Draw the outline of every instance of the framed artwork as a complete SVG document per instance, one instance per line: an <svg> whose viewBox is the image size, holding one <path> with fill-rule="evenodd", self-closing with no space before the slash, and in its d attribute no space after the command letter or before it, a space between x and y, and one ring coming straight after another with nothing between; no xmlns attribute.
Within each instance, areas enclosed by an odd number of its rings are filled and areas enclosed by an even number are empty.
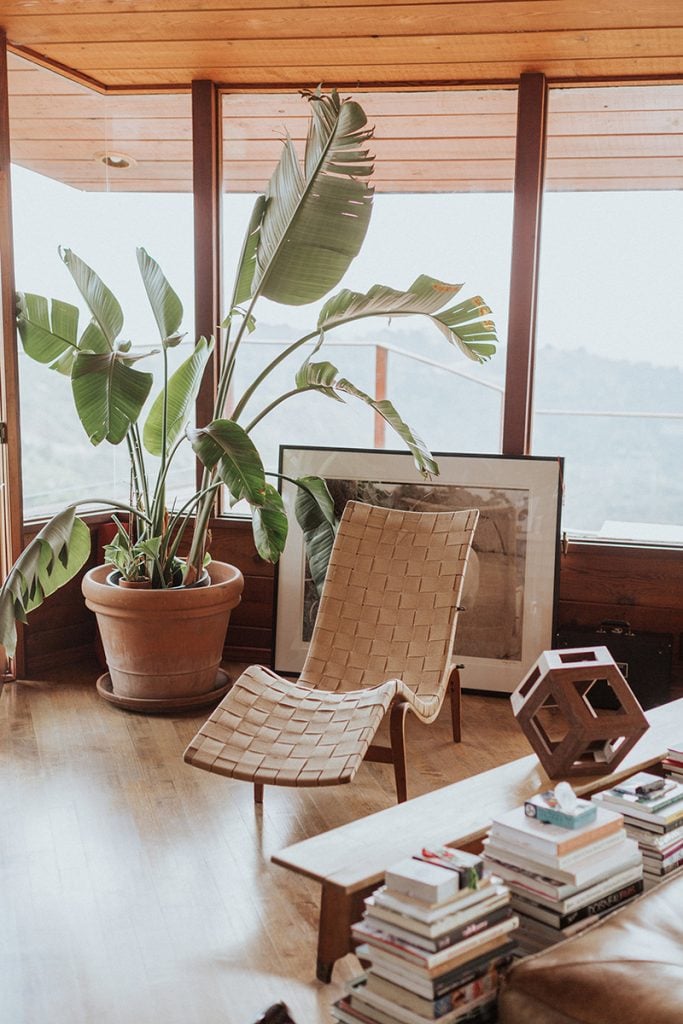
<svg viewBox="0 0 683 1024"><path fill-rule="evenodd" d="M479 508L480 514L465 582L455 641L454 663L464 666L461 685L468 689L505 692L513 691L542 651L552 647L556 615L563 460L557 458L435 453L441 474L428 481L421 477L409 452L281 446L280 469L283 499L290 515L290 532L277 571L275 620L274 667L281 674L296 674L302 670L317 611L317 594L307 569L302 533L293 512L297 488L290 480L309 475L324 477L332 494L338 516L349 499L395 508L431 511Z"/></svg>

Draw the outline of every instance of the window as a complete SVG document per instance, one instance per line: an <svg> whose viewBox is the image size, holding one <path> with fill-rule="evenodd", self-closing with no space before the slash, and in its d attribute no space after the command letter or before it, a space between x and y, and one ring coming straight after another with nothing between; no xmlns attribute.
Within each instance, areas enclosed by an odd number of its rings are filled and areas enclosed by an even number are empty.
<svg viewBox="0 0 683 1024"><path fill-rule="evenodd" d="M516 102L515 89L440 93L352 93L376 128L371 148L376 155L374 212L364 247L339 286L364 292L377 282L405 290L421 272L448 282L464 282L463 296L482 294L493 310L500 339L505 338L510 257ZM389 322L378 319L356 322L330 333L321 354L364 391L381 397L386 375L386 394L406 421L433 450L499 452L505 360L504 351L483 367L467 360L419 316ZM224 95L223 100L224 195L223 200L225 291L228 297L255 194L263 191L279 157L285 130L289 131L302 155L308 118L308 104L298 95ZM350 399L346 407L311 394L292 398L255 428L254 436L271 470L276 468L279 443L401 448L403 442L367 408ZM315 329L319 305L290 308L263 301L256 307L257 329L245 346L235 389L237 395L288 343ZM253 409L256 413L276 395L294 386L294 373L309 350L302 349L280 365Z"/></svg>
<svg viewBox="0 0 683 1024"><path fill-rule="evenodd" d="M191 104L189 95L137 96L103 96L19 58L10 57L10 108L16 281L18 289L70 300L82 308L81 329L85 324L84 307L69 274L57 255L59 245L73 250L97 272L121 302L126 319L122 336L145 348L159 338L137 269L135 250L141 244L159 263L183 301L188 340L170 353L173 366L185 359L193 334L193 264L191 138ZM129 491L127 446L92 448L73 409L69 380L39 365L20 352L20 393L22 424L24 511L26 517L44 515L86 496L127 500ZM168 484L173 493L193 488L194 459L188 444ZM145 361L159 383L160 356Z"/></svg>
<svg viewBox="0 0 683 1024"><path fill-rule="evenodd" d="M564 528L572 534L623 541L683 543L683 483L680 472L680 455L683 450L683 350L680 343L683 303L680 281L683 274L683 197L680 174L680 119L683 106L683 86L637 86L613 88L552 89L549 96L547 190L544 198L534 400L534 450L536 454L565 455L565 491Z"/></svg>

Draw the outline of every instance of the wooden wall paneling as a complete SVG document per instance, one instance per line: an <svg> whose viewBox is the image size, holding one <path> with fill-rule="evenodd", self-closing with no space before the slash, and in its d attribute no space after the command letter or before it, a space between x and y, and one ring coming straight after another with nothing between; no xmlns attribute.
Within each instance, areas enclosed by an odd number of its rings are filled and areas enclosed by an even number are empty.
<svg viewBox="0 0 683 1024"><path fill-rule="evenodd" d="M559 626L594 626L606 619L622 619L628 621L635 632L667 633L673 635L673 682L675 687L683 687L683 560L681 551L676 549L642 548L570 543L567 553L562 556L560 578Z"/></svg>
<svg viewBox="0 0 683 1024"><path fill-rule="evenodd" d="M211 528L211 539L210 550L213 557L237 565L244 575L245 585L241 603L232 613L227 635L224 655L227 660L249 661L269 664L271 659L273 610L274 604L274 566L261 558L256 551L253 540L251 522L247 519L214 519Z"/></svg>
<svg viewBox="0 0 683 1024"><path fill-rule="evenodd" d="M84 573L101 560L97 542L101 516L90 524L92 545L90 558L78 575L31 613L29 622L25 629L25 673L29 678L54 665L67 663L92 655L97 636L97 628L94 614L87 609L81 591L81 583ZM24 531L24 544L28 543L38 531L38 526L29 526Z"/></svg>
<svg viewBox="0 0 683 1024"><path fill-rule="evenodd" d="M195 288L195 337L209 337L218 335L218 325L222 319L221 306L222 273L221 264L221 180L220 98L216 86L211 81L194 81L192 87L194 225ZM203 379L196 403L196 423L204 426L212 420L218 378L219 354L217 343ZM201 481L202 467L197 463L197 484Z"/></svg>
<svg viewBox="0 0 683 1024"><path fill-rule="evenodd" d="M546 137L547 86L544 75L526 74L520 77L518 108L509 313L502 449L504 455L528 455L530 448L533 371L539 248Z"/></svg>
<svg viewBox="0 0 683 1024"><path fill-rule="evenodd" d="M0 572L6 572L22 550L23 495L22 489L18 365L15 314L15 291L13 246L8 83L6 42L4 34L0 31L0 313L2 328L2 350L0 354L0 421L5 425L6 437L0 440L0 458L2 462L0 473L0 521L0 544L3 550L0 559ZM13 664L14 674L23 675L25 671L24 629L18 624L18 642Z"/></svg>
<svg viewBox="0 0 683 1024"><path fill-rule="evenodd" d="M563 557L561 597L564 601L618 605L624 607L637 606L683 609L683 560L680 550L613 546L598 544L576 544L570 542L568 554Z"/></svg>

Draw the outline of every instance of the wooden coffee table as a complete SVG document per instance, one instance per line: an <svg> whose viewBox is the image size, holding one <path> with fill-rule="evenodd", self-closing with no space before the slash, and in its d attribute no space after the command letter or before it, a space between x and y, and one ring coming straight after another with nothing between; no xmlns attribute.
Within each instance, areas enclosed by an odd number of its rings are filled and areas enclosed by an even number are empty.
<svg viewBox="0 0 683 1024"><path fill-rule="evenodd" d="M523 803L529 796L553 786L534 754L519 759L292 845L271 857L274 863L319 882L322 886L316 973L319 980L329 983L335 961L353 950L350 927L362 914L364 898L383 882L385 868L425 845L448 844L478 851L493 817ZM646 712L651 727L612 774L571 780L580 796L595 793L638 771L656 768L666 754L667 747L683 739L683 699Z"/></svg>

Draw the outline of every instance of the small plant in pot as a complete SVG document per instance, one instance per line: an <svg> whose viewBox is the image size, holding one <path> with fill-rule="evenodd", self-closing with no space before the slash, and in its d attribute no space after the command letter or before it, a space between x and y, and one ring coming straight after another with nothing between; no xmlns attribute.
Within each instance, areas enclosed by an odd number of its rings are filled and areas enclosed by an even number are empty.
<svg viewBox="0 0 683 1024"><path fill-rule="evenodd" d="M67 507L46 524L17 560L0 589L0 642L12 654L16 644L16 623L81 569L90 555L90 529L76 513L79 505L101 504L112 509L117 532L106 551L107 564L87 572L83 585L87 603L97 614L110 673L100 692L129 706L151 709L216 699L228 683L218 668L230 611L239 601L243 581L237 568L210 560L206 542L218 490L225 486L231 502L246 501L251 508L255 545L262 558L275 562L285 546L288 517L278 490L269 480L250 432L273 408L300 393L313 391L338 401L351 396L383 417L410 449L423 475L438 474L438 467L426 446L387 400L374 400L317 355L327 336L342 325L371 316L425 315L448 341L471 359L482 363L494 353L497 340L488 308L478 296L450 305L461 288L423 275L404 291L377 284L364 293L342 290L326 300L311 331L296 339L258 374L241 395L234 395L235 369L244 339L255 327L255 305L261 297L292 306L319 301L335 288L362 246L371 216L373 159L366 148L372 133L360 104L318 91L309 95L311 114L303 167L289 136L265 194L257 197L242 249L228 314L223 322L217 392L212 422L196 427L188 425L203 375L214 350L214 339L200 338L179 368L170 373L167 352L181 341L182 304L156 261L142 248L137 253L140 274L158 327L163 364L162 380L153 397L154 377L144 369L146 352L121 339L124 315L117 299L94 271L69 248L60 254L88 309L90 321L79 331L79 311L73 304L28 293L18 294L18 328L26 354L70 379L75 408L91 443L125 445L129 453L131 489L128 503L94 495ZM297 515L311 543L313 563L323 567L334 532L333 502L322 480L301 479ZM168 500L168 471L181 446L189 444L204 468L201 483L189 500ZM259 407L260 385L285 358L298 356L292 389ZM147 452L159 460L155 474L149 473ZM207 585L197 585L206 569Z"/></svg>

